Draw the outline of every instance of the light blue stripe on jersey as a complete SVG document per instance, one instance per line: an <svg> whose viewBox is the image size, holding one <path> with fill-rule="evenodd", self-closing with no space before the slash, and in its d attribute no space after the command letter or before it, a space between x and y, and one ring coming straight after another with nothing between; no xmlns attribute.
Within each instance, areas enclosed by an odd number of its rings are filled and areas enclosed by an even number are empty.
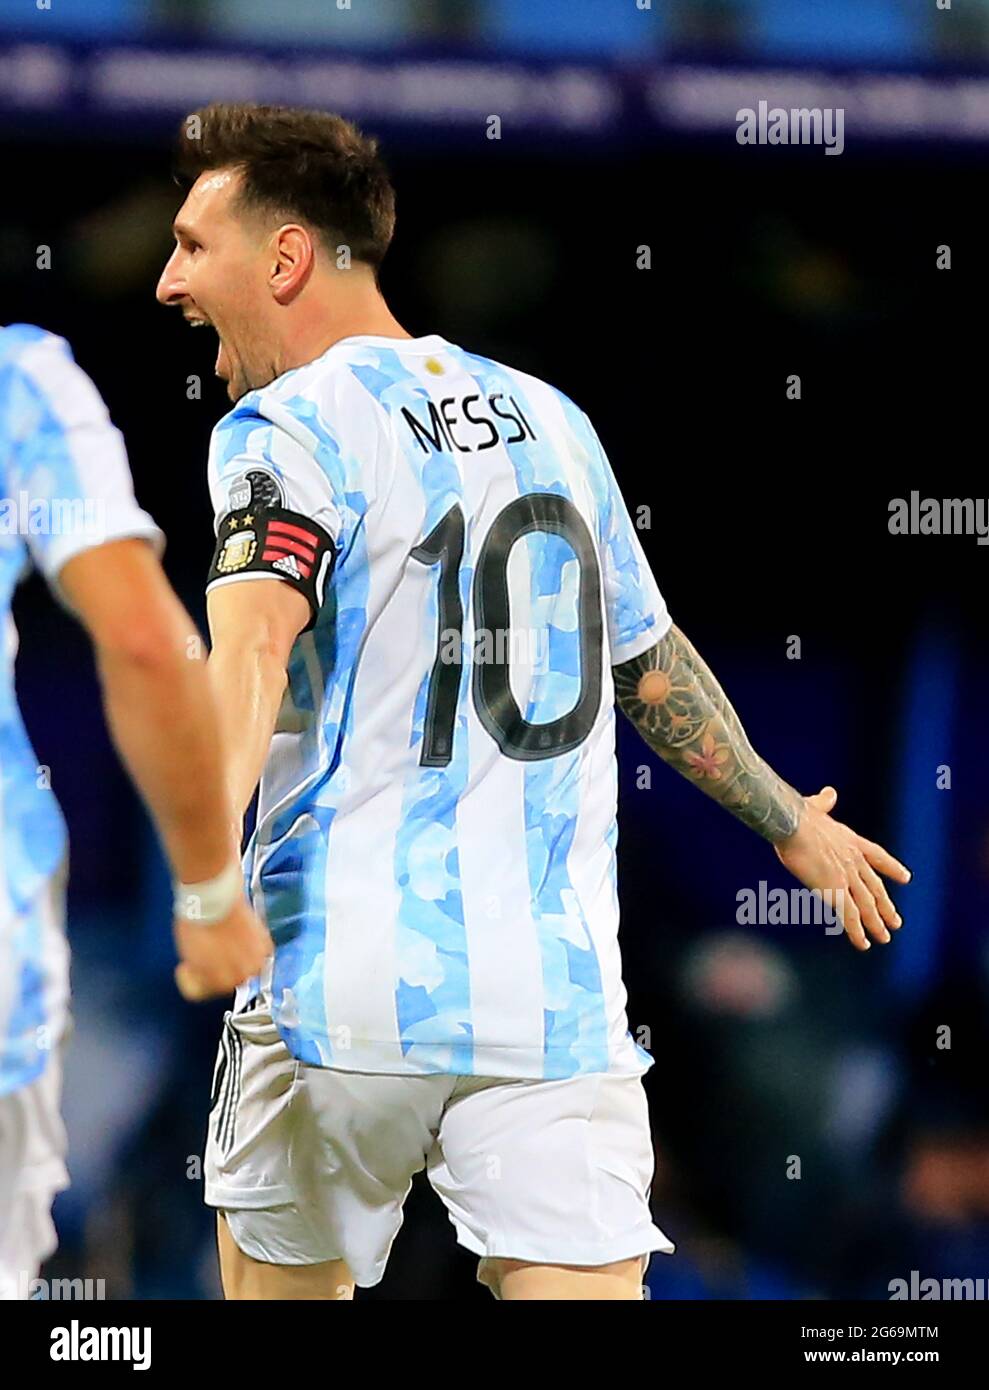
<svg viewBox="0 0 989 1390"><path fill-rule="evenodd" d="M590 465L587 475L592 489L598 521L598 538L604 562L609 569L612 584L617 590L613 597L612 609L619 641L628 643L656 626L651 605L644 600L646 576L642 573L639 560L628 540L628 534L615 515L616 509L624 509L625 505L600 445L585 414L566 396L558 393L570 428L576 437L587 440ZM612 892L617 902L617 858L618 822L615 818L605 836L611 853L610 880ZM646 1066L653 1066L653 1057L636 1042L635 1050Z"/></svg>
<svg viewBox="0 0 989 1390"><path fill-rule="evenodd" d="M567 859L576 828L579 805L579 750L524 765L524 788L526 843L533 916L539 936L545 997L544 1018L545 1079L559 1079L581 1071L607 1071L609 1062L606 1008L599 964L585 915L570 878ZM573 707L579 687L579 634L553 622L573 612L579 567L575 553L562 537L536 531L526 538L534 579L533 627L547 626L553 659L535 682L526 718L536 714L542 723ZM544 492L572 498L563 466L553 451L527 438L508 449L516 474L519 495ZM515 399L528 419L537 419L516 379L501 373L488 359L451 348L488 397L499 392ZM569 929L582 932L582 945L560 931L560 918L566 916Z"/></svg>
<svg viewBox="0 0 989 1390"><path fill-rule="evenodd" d="M327 1019L322 973L327 935L335 929L326 914L326 866L335 812L325 793L326 784L339 765L353 717L353 682L360 645L366 629L369 571L362 520L367 508L356 460L342 457L337 441L322 422L314 402L299 396L284 398L283 408L312 435L315 461L330 478L341 516L340 546L332 583L314 630L294 647L288 675L297 709L315 715L303 742L302 757L307 768L320 768L319 741L325 739L327 758L317 781L307 780L264 830L265 845L274 844L273 850L258 847L255 834L248 852L248 861L259 865L258 880L267 921L277 948L272 981L274 1015L293 1053L303 1061L332 1066L334 1040ZM222 481L236 475L238 458L249 453L279 475L277 462L263 441L272 424L255 412L255 398L248 394L218 427L218 475ZM306 654L309 641L319 670L321 692L314 692Z"/></svg>
<svg viewBox="0 0 989 1390"><path fill-rule="evenodd" d="M38 1049L39 1030L45 1023L42 922L38 896L65 854L67 838L64 822L47 778L39 774L38 760L27 736L16 700L13 655L6 641L13 591L29 557L24 537L14 532L0 533L0 808L3 899L0 903L0 968L8 973L7 989L0 992L11 996L11 1011L0 1022L0 1094L28 1083L42 1072L48 1053ZM22 352L51 336L31 325L0 327L0 492L5 501L16 503L22 487L33 497L76 496L80 492L75 468L60 424L41 388L17 366ZM46 478L22 470L25 459L45 464ZM34 537L39 553L51 541L51 536Z"/></svg>
<svg viewBox="0 0 989 1390"><path fill-rule="evenodd" d="M622 644L631 643L656 626L651 604L644 599L645 579L639 560L629 538L631 533L615 513L625 511L625 505L598 441L585 415L572 401L561 395L565 416L575 436L586 441L590 465L588 474L594 496L599 525L598 538L611 583L612 593L609 605L618 641Z"/></svg>
<svg viewBox="0 0 989 1390"><path fill-rule="evenodd" d="M46 477L34 480L30 474L16 480L34 496L72 498L82 496L83 490L76 466L67 442L65 430L44 391L31 376L19 368L18 360L27 349L51 337L48 333L34 326L17 324L0 329L0 425L3 454L0 463L4 471L5 496L9 496L11 479L8 461L15 443L23 446L32 460L43 466ZM36 542L41 546L52 537L40 532ZM32 481L39 484L32 490Z"/></svg>
<svg viewBox="0 0 989 1390"><path fill-rule="evenodd" d="M39 890L65 854L67 837L63 820L47 780L39 775L38 761L28 739L16 701L13 659L5 641L0 640L2 667L0 682L0 773L3 802L3 880L12 910L27 911ZM0 490L4 499L14 501L22 488L35 498L80 496L80 484L64 431L43 392L17 365L23 351L51 336L31 325L14 325L0 329ZM7 532L0 535L0 639L5 638L14 590L30 556L23 535ZM46 477L20 471L14 458L23 454L45 469ZM51 541L52 536L40 534L32 538L39 552Z"/></svg>
<svg viewBox="0 0 989 1390"><path fill-rule="evenodd" d="M459 861L456 849L456 811L469 776L466 700L470 670L463 663L451 760L445 767L418 767L406 786L394 854L394 866L400 895L395 938L397 967L396 1010L402 1055L415 1065L469 1076L474 1070L469 965ZM454 505L464 506L462 478L453 458L439 451L425 456L416 452L405 459L416 471L425 501L424 539ZM376 365L355 365L351 370L371 396L387 408L393 393L399 406L418 396L428 403L429 397L396 353L385 348L376 353ZM430 674L425 672L414 705L410 748L422 743ZM458 574L463 612L468 613L473 572L465 557ZM438 632L438 583L430 588L429 628Z"/></svg>
<svg viewBox="0 0 989 1390"><path fill-rule="evenodd" d="M271 990L278 1001L278 1021L291 1041L292 1050L301 1060L317 1064L325 1060L308 1034L313 1026L321 1034L327 1030L322 985L322 944L325 927L325 893L323 889L326 855L326 839L333 812L314 805L302 816L298 799L273 827L272 838L287 837L265 861L260 880L265 913L276 948ZM321 703L314 699L303 643L312 640L308 635L294 645L288 666L288 678L296 710L313 717L304 735L305 766L317 766ZM248 851L252 864L257 851L254 837Z"/></svg>
<svg viewBox="0 0 989 1390"><path fill-rule="evenodd" d="M303 845L298 873L303 876L306 905L302 932L290 953L276 955L274 1000L289 1048L301 1059L333 1065L335 1043L345 1050L350 1042L345 1034L335 1038L327 1020L323 967L328 933L348 930L346 922L335 924L326 919L326 874L336 808L327 803L326 785L337 768L348 768L340 750L352 746L349 736L354 717L353 687L359 649L366 629L369 576L364 529L353 526L349 548L339 558L327 599L314 632L317 656L325 680L323 734L329 756L315 793L303 793L302 802L311 803L312 813L321 828L319 843L313 843L310 858ZM296 980L299 993L299 1025L295 1032L285 1010L286 989L279 993L278 982ZM345 494L349 511L363 516L367 506L363 494L353 490Z"/></svg>
<svg viewBox="0 0 989 1390"><path fill-rule="evenodd" d="M261 879L266 916L276 948L271 988L277 1011L277 1021L292 1053L302 1061L313 1064L332 1065L332 1044L323 1047L321 1040L329 1037L323 987L323 969L326 919L325 902L325 879L328 842L335 813L332 808L314 805L298 819L292 834L282 841L262 868Z"/></svg>

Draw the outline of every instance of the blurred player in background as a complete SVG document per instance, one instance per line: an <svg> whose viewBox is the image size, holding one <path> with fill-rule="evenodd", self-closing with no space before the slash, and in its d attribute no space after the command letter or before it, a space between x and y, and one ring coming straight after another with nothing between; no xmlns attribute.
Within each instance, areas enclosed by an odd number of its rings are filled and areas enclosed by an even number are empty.
<svg viewBox="0 0 989 1390"><path fill-rule="evenodd" d="M218 725L204 663L197 652L195 627L172 591L158 563L164 537L135 500L123 442L92 382L75 363L65 341L31 325L0 327L0 601L4 609L5 651L0 699L0 1291L0 1298L21 1298L56 1243L50 1212L53 1195L67 1184L64 1133L59 1114L60 1049L68 1028L68 953L63 927L67 850L65 827L53 792L30 745L16 701L14 675L17 635L10 609L14 588L32 561L82 621L94 643L108 721L118 751L152 812L176 878L176 940L181 959L176 977L185 993L197 998L229 991L262 963L271 945L245 899L220 756Z"/></svg>
<svg viewBox="0 0 989 1390"><path fill-rule="evenodd" d="M336 1298L380 1281L413 1174L425 1166L463 1244L481 1257L478 1275L501 1298L638 1298L649 1252L674 1248L649 1215L652 1155L642 1074L652 1061L628 1033L617 937L615 699L659 755L775 845L781 859L808 887L846 890L845 930L861 950L900 924L878 873L906 882L904 866L830 817L833 789L804 799L754 754L723 692L688 640L672 624L590 420L555 388L433 336L411 337L388 311L376 276L394 231L394 195L373 143L335 115L244 106L207 108L184 124L177 169L187 191L157 298L219 333L216 369L236 406L214 429L208 473L218 538L208 584L211 660L236 811L244 812L261 777L257 824L246 856L252 896L275 941L274 961L240 991L221 1038L207 1148L207 1202L218 1209L222 1279L228 1297Z"/></svg>

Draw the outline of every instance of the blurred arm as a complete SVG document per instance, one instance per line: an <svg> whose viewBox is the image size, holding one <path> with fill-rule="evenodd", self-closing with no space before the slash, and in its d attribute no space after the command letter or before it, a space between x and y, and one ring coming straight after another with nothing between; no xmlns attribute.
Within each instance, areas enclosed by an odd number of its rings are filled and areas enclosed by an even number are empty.
<svg viewBox="0 0 989 1390"><path fill-rule="evenodd" d="M219 874L240 848L231 843L218 724L207 677L203 640L172 590L150 546L143 540L127 538L83 550L65 563L59 574L60 587L86 628L94 644L108 722L116 746L153 815L177 879L196 883Z"/></svg>
<svg viewBox="0 0 989 1390"><path fill-rule="evenodd" d="M674 624L657 644L638 656L613 668L617 703L648 744L670 766L770 842L776 843L794 834L804 811L805 799L774 772L752 749L738 718L716 678L684 634Z"/></svg>

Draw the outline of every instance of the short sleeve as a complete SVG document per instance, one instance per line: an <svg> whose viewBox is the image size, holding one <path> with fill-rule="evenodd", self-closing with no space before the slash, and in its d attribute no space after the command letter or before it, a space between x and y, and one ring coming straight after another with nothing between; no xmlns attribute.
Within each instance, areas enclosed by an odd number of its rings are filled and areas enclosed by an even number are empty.
<svg viewBox="0 0 989 1390"><path fill-rule="evenodd" d="M110 420L107 409L92 381L74 360L66 341L51 334L40 334L11 361L5 405L11 446L6 466L10 496L4 504L18 507L19 526L34 562L55 588L60 570L76 554L115 540L144 537L162 554L165 538L151 517L136 502L123 437Z"/></svg>
<svg viewBox="0 0 989 1390"><path fill-rule="evenodd" d="M603 502L599 516L599 538L601 549L604 597L612 666L631 660L657 643L670 630L672 620L651 569L606 455L592 428L597 463L603 472L596 489Z"/></svg>
<svg viewBox="0 0 989 1390"><path fill-rule="evenodd" d="M215 428L210 449L209 481L217 543L207 581L207 592L219 585L261 578L278 578L302 591L310 605L310 628L315 623L345 530L346 499L323 458L334 442L324 429L318 437L276 401L264 402L256 396L246 398Z"/></svg>

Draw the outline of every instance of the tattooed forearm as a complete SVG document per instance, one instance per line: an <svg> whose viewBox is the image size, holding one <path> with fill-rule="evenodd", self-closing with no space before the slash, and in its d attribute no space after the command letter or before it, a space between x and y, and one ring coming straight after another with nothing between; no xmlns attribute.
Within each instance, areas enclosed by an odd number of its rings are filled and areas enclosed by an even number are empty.
<svg viewBox="0 0 989 1390"><path fill-rule="evenodd" d="M776 774L753 750L733 709L712 672L683 633L674 625L663 639L645 653L614 668L617 703L653 750L665 761L771 843L791 835L797 827L805 800Z"/></svg>

